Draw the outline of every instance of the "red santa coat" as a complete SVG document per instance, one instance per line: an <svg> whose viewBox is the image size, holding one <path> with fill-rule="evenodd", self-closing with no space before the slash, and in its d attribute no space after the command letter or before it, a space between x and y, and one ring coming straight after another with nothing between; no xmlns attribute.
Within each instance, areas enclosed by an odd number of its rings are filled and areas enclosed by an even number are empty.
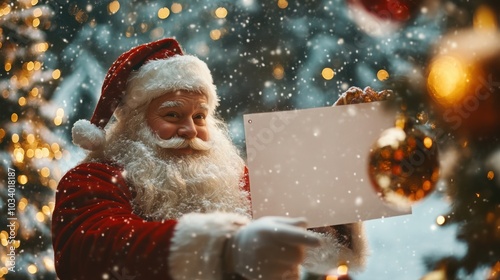
<svg viewBox="0 0 500 280"><path fill-rule="evenodd" d="M134 213L132 206L133 193L127 184L119 166L101 163L83 163L72 169L61 179L57 191L52 223L53 241L56 271L61 280L78 279L222 279L221 249L228 234L234 232L243 225L249 222L247 218L233 213L187 214L178 220L148 221ZM245 172L243 188L249 190L248 177Z"/></svg>

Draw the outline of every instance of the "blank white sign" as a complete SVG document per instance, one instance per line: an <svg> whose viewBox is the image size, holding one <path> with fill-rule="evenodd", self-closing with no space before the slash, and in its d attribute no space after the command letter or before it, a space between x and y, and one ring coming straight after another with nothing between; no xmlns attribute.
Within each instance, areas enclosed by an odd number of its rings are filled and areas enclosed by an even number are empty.
<svg viewBox="0 0 500 280"><path fill-rule="evenodd" d="M396 210L384 203L374 190L368 177L368 162L370 149L383 130L394 126L395 114L383 108L383 102L370 103L278 112L248 114L244 115L244 122L246 138L247 160L249 171L253 213L254 218L271 215L308 218L308 227L314 227L350 223L366 220L412 213Z"/></svg>

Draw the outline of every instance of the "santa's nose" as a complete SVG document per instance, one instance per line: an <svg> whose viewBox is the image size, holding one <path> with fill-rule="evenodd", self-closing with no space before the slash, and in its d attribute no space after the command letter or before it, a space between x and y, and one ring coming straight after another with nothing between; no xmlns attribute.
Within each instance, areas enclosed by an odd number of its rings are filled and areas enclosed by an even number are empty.
<svg viewBox="0 0 500 280"><path fill-rule="evenodd" d="M192 139L196 137L197 135L197 133L195 125L193 121L194 120L188 120L182 124L178 129L177 133L179 137L181 137L185 139Z"/></svg>

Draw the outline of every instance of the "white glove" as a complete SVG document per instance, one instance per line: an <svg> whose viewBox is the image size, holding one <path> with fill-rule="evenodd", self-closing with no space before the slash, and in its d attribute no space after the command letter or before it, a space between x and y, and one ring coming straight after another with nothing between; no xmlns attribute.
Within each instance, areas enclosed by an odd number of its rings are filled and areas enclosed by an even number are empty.
<svg viewBox="0 0 500 280"><path fill-rule="evenodd" d="M306 221L302 218L272 217L263 217L252 222L240 229L231 237L227 241L224 255L225 267L226 272L236 273L250 280L257 279L265 280L272 279L299 279L298 266L302 261L305 255L304 251L306 246L320 246L320 240L316 235L306 230Z"/></svg>

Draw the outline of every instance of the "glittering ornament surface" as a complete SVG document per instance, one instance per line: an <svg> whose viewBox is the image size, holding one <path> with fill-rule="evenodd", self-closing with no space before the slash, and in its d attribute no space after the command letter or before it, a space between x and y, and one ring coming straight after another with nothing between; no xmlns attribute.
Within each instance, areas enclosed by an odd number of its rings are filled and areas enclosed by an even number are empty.
<svg viewBox="0 0 500 280"><path fill-rule="evenodd" d="M439 176L439 170L438 153L436 145L432 139L416 128L406 129L397 127L387 129L383 132L372 148L369 160L369 175L374 188L387 203L397 209L408 209L413 202L420 200L428 195L434 188Z"/></svg>

